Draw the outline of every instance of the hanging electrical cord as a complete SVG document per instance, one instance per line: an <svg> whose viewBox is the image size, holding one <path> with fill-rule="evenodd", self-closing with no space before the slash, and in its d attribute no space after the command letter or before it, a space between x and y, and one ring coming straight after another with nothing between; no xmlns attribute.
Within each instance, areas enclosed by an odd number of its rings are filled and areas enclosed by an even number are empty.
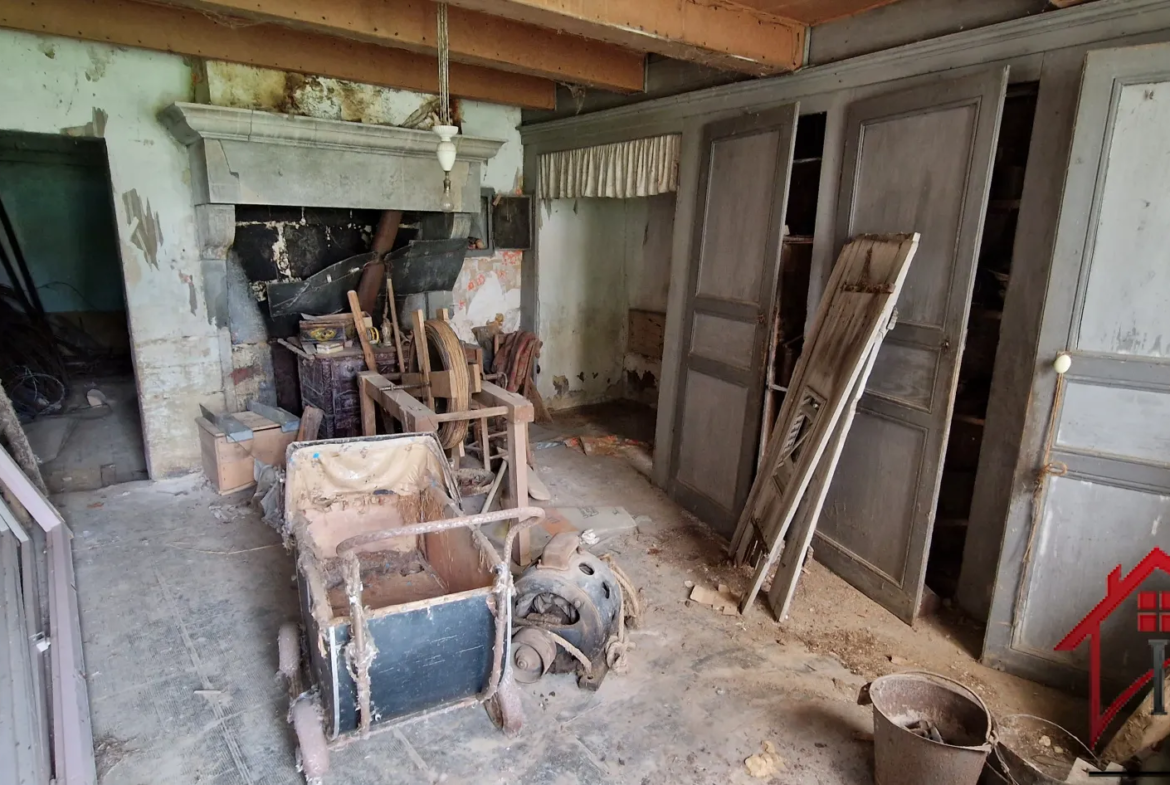
<svg viewBox="0 0 1170 785"><path fill-rule="evenodd" d="M448 4L440 1L437 5L437 49L439 69L439 117L441 125L451 125L451 109L449 87L449 49L448 26Z"/></svg>

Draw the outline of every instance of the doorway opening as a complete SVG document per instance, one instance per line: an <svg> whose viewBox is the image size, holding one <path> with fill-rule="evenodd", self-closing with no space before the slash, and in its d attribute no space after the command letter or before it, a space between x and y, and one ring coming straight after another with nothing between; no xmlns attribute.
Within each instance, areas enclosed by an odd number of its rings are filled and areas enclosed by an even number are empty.
<svg viewBox="0 0 1170 785"><path fill-rule="evenodd" d="M0 346L0 379L21 420L50 491L88 490L147 477L147 472L118 241L106 147L104 140L17 132L0 132L0 319L6 337Z"/></svg>
<svg viewBox="0 0 1170 785"><path fill-rule="evenodd" d="M634 464L648 473L653 448L662 370L662 358L672 255L676 194L672 192L646 197L620 198L583 197L546 200L538 209L543 211L540 233L541 265L540 289L542 350L538 362L538 385L553 418L552 430L557 433L617 437L624 442L633 442L643 457Z"/></svg>
<svg viewBox="0 0 1170 785"><path fill-rule="evenodd" d="M963 353L935 515L935 523L926 574L926 585L943 599L953 598L957 588L972 502L1006 292L1011 274L1012 254L1038 92L1038 82L1011 85L1005 99Z"/></svg>
<svg viewBox="0 0 1170 785"><path fill-rule="evenodd" d="M798 120L785 217L786 229L781 248L781 255L765 371L764 405L757 465L763 460L769 435L780 410L798 360L802 352L807 318L813 244L825 137L826 113L802 115Z"/></svg>

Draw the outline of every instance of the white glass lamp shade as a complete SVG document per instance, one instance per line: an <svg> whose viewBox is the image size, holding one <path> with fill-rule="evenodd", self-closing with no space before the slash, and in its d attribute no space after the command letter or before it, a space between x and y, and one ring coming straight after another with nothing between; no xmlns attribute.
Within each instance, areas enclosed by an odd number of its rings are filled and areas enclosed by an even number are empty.
<svg viewBox="0 0 1170 785"><path fill-rule="evenodd" d="M434 127L435 133L441 138L437 150L437 157L444 172L450 172L456 160L457 149L453 139L459 132L458 127L449 125L439 125Z"/></svg>

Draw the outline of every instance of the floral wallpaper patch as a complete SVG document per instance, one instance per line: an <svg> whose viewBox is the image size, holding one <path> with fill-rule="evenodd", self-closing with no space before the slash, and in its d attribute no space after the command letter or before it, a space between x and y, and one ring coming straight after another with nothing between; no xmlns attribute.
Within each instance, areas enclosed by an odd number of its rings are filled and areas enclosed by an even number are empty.
<svg viewBox="0 0 1170 785"><path fill-rule="evenodd" d="M493 321L501 321L504 332L512 332L519 329L520 316L521 269L522 251L500 251L490 256L470 257L466 259L454 288L454 326L461 339L474 342L473 327L486 325Z"/></svg>

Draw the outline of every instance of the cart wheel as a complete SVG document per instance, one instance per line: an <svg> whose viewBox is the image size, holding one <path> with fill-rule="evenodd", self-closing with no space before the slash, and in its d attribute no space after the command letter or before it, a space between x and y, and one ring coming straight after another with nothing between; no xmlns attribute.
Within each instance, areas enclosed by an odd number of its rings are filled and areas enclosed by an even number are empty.
<svg viewBox="0 0 1170 785"><path fill-rule="evenodd" d="M511 679L509 675L508 679L502 680L495 695L484 704L488 714L494 724L508 736L515 736L521 730L524 720L524 715L519 690Z"/></svg>
<svg viewBox="0 0 1170 785"><path fill-rule="evenodd" d="M294 680L299 674L300 646L300 638L299 625L295 622L287 622L281 625L278 634L278 650L279 672L290 681Z"/></svg>
<svg viewBox="0 0 1170 785"><path fill-rule="evenodd" d="M300 765L309 785L316 785L329 768L329 752L318 707L307 698L295 702L290 712L299 747L297 751Z"/></svg>

